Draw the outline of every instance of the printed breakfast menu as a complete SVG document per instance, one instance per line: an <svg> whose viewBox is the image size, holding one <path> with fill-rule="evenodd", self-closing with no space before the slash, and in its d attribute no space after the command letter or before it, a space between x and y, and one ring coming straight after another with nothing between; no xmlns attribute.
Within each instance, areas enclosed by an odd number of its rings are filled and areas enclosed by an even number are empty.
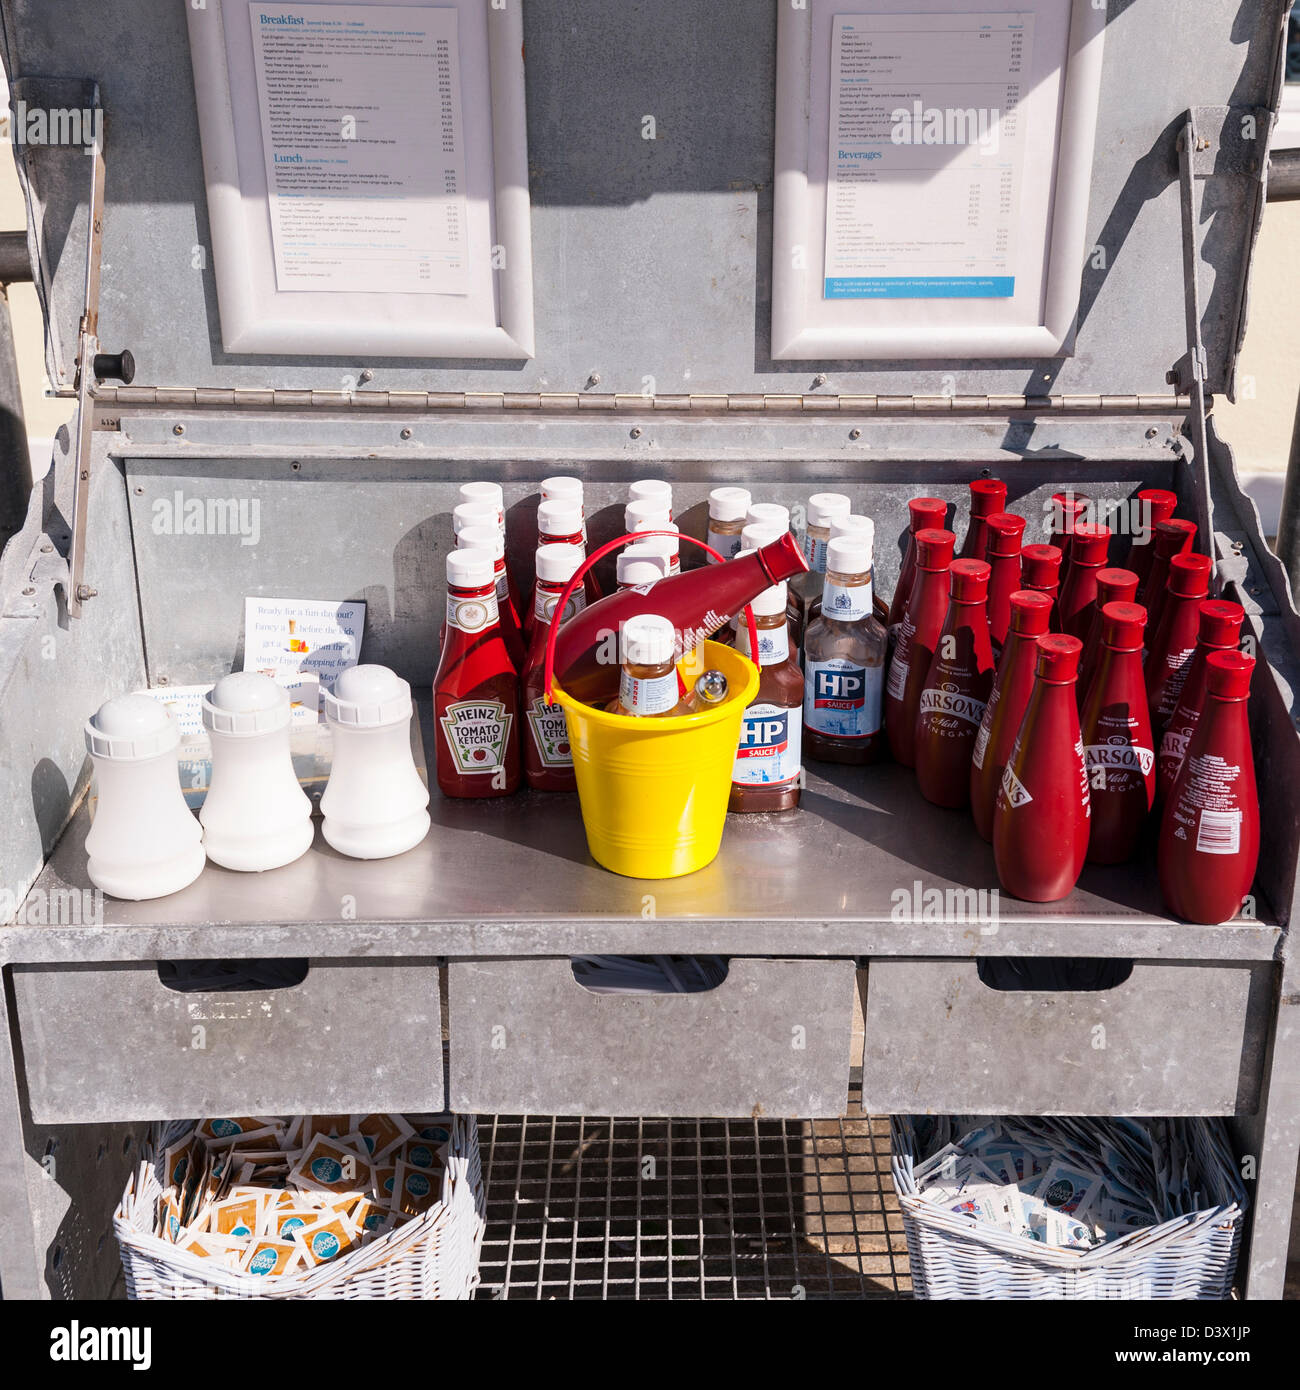
<svg viewBox="0 0 1300 1390"><path fill-rule="evenodd" d="M1031 63L1033 13L841 14L833 18L831 54L830 139L827 191L824 299L1010 298L1015 292L1016 237L1026 140L1019 109Z"/></svg>

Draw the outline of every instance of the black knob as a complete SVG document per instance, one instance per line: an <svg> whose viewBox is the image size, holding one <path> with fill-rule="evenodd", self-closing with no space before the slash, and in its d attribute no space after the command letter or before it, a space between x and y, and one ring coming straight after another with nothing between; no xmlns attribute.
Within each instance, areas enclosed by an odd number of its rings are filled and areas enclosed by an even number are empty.
<svg viewBox="0 0 1300 1390"><path fill-rule="evenodd" d="M132 353L127 349L118 354L100 353L95 355L93 365L95 379L101 381L111 379L118 380L127 385L132 383L135 372L135 365Z"/></svg>

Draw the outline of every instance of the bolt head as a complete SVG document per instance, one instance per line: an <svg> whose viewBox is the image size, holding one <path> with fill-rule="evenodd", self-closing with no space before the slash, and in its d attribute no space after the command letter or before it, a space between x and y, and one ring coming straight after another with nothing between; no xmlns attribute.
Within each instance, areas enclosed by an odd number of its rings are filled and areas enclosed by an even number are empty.
<svg viewBox="0 0 1300 1390"><path fill-rule="evenodd" d="M179 423L173 426L173 434L179 436L184 435L185 431L185 426Z"/></svg>
<svg viewBox="0 0 1300 1390"><path fill-rule="evenodd" d="M403 440L410 440L413 436L413 430L408 427L402 429L400 432L400 438Z"/></svg>
<svg viewBox="0 0 1300 1390"><path fill-rule="evenodd" d="M641 427L637 426L630 429L630 438L635 439L640 439L642 432Z"/></svg>
<svg viewBox="0 0 1300 1390"><path fill-rule="evenodd" d="M850 439L855 441L861 438L861 429L854 427L849 434Z"/></svg>

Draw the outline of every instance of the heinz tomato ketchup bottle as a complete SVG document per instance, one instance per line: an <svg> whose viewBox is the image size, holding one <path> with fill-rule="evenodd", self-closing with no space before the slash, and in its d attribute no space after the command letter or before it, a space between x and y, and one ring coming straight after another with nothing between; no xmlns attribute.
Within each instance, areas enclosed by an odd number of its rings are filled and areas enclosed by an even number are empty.
<svg viewBox="0 0 1300 1390"><path fill-rule="evenodd" d="M999 659L1010 623L1010 595L1020 589L1021 551L1026 522L1024 518L1008 513L995 513L986 518L986 559L990 566L987 608L991 643L995 662Z"/></svg>
<svg viewBox="0 0 1300 1390"><path fill-rule="evenodd" d="M1090 862L1108 864L1123 862L1133 856L1155 798L1155 755L1142 671L1143 634L1146 615L1141 605L1112 601L1102 611L1102 643L1095 679L1084 702L1081 720L1092 812L1087 858Z"/></svg>
<svg viewBox="0 0 1300 1390"><path fill-rule="evenodd" d="M968 806L973 748L993 681L994 669L986 610L989 565L983 561L958 559L950 565L951 587L948 611L920 697L915 737L915 764L919 789L927 799L944 807Z"/></svg>
<svg viewBox="0 0 1300 1390"><path fill-rule="evenodd" d="M889 666L884 703L884 721L889 746L894 759L904 766L914 767L915 729L921 695L947 612L950 593L950 567L955 546L955 534L942 528L924 528L916 533L917 558L914 579Z"/></svg>
<svg viewBox="0 0 1300 1390"><path fill-rule="evenodd" d="M1092 622L1089 627L1080 661L1077 690L1081 703L1086 701L1092 678L1097 666L1101 650L1104 607L1111 602L1132 603L1136 602L1137 576L1131 571L1120 568L1103 568L1097 572L1097 591Z"/></svg>
<svg viewBox="0 0 1300 1390"><path fill-rule="evenodd" d="M1007 484L999 479L982 478L970 481L970 520L960 553L962 559L985 560L985 520L991 514L1004 512L1007 495Z"/></svg>
<svg viewBox="0 0 1300 1390"><path fill-rule="evenodd" d="M1039 638L1035 683L1024 718L1003 774L994 812L993 848L999 880L1004 890L1028 902L1059 901L1072 891L1082 870L1088 847L1090 803L1074 686L1082 643L1067 634L1050 634Z"/></svg>
<svg viewBox="0 0 1300 1390"><path fill-rule="evenodd" d="M1170 559L1165 599L1159 623L1149 640L1145 679L1153 729L1160 735L1171 718L1189 671L1197 640L1200 602L1206 599L1213 562L1209 556L1189 552Z"/></svg>
<svg viewBox="0 0 1300 1390"><path fill-rule="evenodd" d="M1170 910L1187 921L1205 924L1222 924L1236 915L1253 882L1259 854L1259 812L1247 707L1254 658L1234 650L1210 652L1206 658L1206 698L1183 764L1163 814L1158 849L1158 870L1162 894Z"/></svg>
<svg viewBox="0 0 1300 1390"><path fill-rule="evenodd" d="M896 640L915 578L917 550L916 536L923 529L942 529L946 515L947 505L941 498L919 497L910 500L908 504L910 521L906 547L898 579L890 606L887 625L891 642Z"/></svg>
<svg viewBox="0 0 1300 1390"><path fill-rule="evenodd" d="M1204 705L1206 693L1206 659L1213 650L1237 650L1244 611L1240 605L1225 600L1206 600L1199 603L1197 645L1178 702L1161 739L1157 757L1157 799L1163 803L1171 792Z"/></svg>
<svg viewBox="0 0 1300 1390"><path fill-rule="evenodd" d="M1097 594L1097 574L1105 565L1112 531L1106 526L1078 522L1074 528L1070 552L1069 566L1058 600L1059 621L1063 632L1083 640L1091 623Z"/></svg>
<svg viewBox="0 0 1300 1390"><path fill-rule="evenodd" d="M977 831L987 842L992 840L994 807L1004 768L1024 716L1034 682L1039 636L1047 634L1053 606L1050 596L1032 590L1019 590L1010 596L1010 628L974 746L970 778L971 809Z"/></svg>

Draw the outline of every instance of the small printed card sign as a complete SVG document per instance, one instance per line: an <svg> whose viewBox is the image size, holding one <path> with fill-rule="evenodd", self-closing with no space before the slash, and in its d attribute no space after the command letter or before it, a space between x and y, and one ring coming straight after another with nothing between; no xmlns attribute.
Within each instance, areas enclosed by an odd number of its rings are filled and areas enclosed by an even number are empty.
<svg viewBox="0 0 1300 1390"><path fill-rule="evenodd" d="M262 672L275 678L291 692L294 723L313 723L318 717L320 686L331 689L339 674L359 661L366 608L364 601L297 600L247 597L245 601L245 636L244 669Z"/></svg>

